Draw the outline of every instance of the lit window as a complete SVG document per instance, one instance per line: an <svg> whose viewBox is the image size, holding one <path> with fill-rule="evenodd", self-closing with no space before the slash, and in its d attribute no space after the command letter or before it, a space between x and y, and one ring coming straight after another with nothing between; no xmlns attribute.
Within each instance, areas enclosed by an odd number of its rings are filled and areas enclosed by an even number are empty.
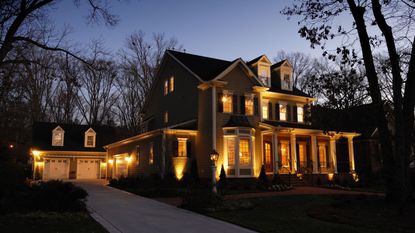
<svg viewBox="0 0 415 233"><path fill-rule="evenodd" d="M169 91L172 92L174 91L174 76L173 76L169 78L171 79L170 80Z"/></svg>
<svg viewBox="0 0 415 233"><path fill-rule="evenodd" d="M289 167L289 143L287 142L281 142L281 162L283 167Z"/></svg>
<svg viewBox="0 0 415 233"><path fill-rule="evenodd" d="M181 157L187 157L187 139L185 138L178 138L178 156Z"/></svg>
<svg viewBox="0 0 415 233"><path fill-rule="evenodd" d="M87 136L87 146L93 146L94 144L94 136Z"/></svg>
<svg viewBox="0 0 415 233"><path fill-rule="evenodd" d="M299 158L300 162L300 166L302 167L306 167L307 163L306 165L306 152L305 154L306 149L306 145L304 144L299 144L298 147Z"/></svg>
<svg viewBox="0 0 415 233"><path fill-rule="evenodd" d="M59 126L52 131L52 146L63 146L64 142L64 130Z"/></svg>
<svg viewBox="0 0 415 233"><path fill-rule="evenodd" d="M281 84L282 89L287 90L291 90L291 86L290 75L288 74L284 74L282 81L281 79L282 83L282 86Z"/></svg>
<svg viewBox="0 0 415 233"><path fill-rule="evenodd" d="M297 121L300 122L304 122L304 112L303 107L299 106L297 106Z"/></svg>
<svg viewBox="0 0 415 233"><path fill-rule="evenodd" d="M164 114L164 123L168 123L168 111L165 111Z"/></svg>
<svg viewBox="0 0 415 233"><path fill-rule="evenodd" d="M268 86L270 85L269 80L270 82L269 75L269 67L261 66L259 68L260 72L259 70L259 77L263 83L264 85Z"/></svg>
<svg viewBox="0 0 415 233"><path fill-rule="evenodd" d="M150 144L149 155L149 163L150 165L154 163L154 143L152 143Z"/></svg>
<svg viewBox="0 0 415 233"><path fill-rule="evenodd" d="M254 113L254 105L253 96L246 96L245 99L245 114L248 115L253 115Z"/></svg>
<svg viewBox="0 0 415 233"><path fill-rule="evenodd" d="M268 105L268 101L263 101L262 104L262 115L263 119L268 119L268 114L269 116L268 110L269 112Z"/></svg>
<svg viewBox="0 0 415 233"><path fill-rule="evenodd" d="M224 93L222 97L223 107L223 112L228 113L232 113L232 95L228 94L226 94Z"/></svg>
<svg viewBox="0 0 415 233"><path fill-rule="evenodd" d="M169 84L168 80L165 80L164 85L164 95L167 95L169 90Z"/></svg>
<svg viewBox="0 0 415 233"><path fill-rule="evenodd" d="M239 144L239 164L242 165L249 165L250 163L250 157L249 140L247 139L240 139Z"/></svg>
<svg viewBox="0 0 415 233"><path fill-rule="evenodd" d="M140 146L136 146L136 164L139 165L140 161Z"/></svg>
<svg viewBox="0 0 415 233"><path fill-rule="evenodd" d="M279 107L279 117L281 121L286 121L287 119L287 105L285 104L280 104Z"/></svg>
<svg viewBox="0 0 415 233"><path fill-rule="evenodd" d="M326 153L326 148L325 144L319 144L318 147L319 153L319 157L320 167L326 167L327 162L326 157L327 156Z"/></svg>
<svg viewBox="0 0 415 233"><path fill-rule="evenodd" d="M227 141L227 151L228 161L228 165L232 166L235 165L235 139L233 138L228 138Z"/></svg>

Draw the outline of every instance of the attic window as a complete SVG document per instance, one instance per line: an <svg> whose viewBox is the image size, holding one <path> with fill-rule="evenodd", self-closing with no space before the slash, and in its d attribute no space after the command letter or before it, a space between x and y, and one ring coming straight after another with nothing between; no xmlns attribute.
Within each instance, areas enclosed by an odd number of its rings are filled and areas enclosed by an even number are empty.
<svg viewBox="0 0 415 233"><path fill-rule="evenodd" d="M59 126L52 131L52 146L63 146L64 144L64 130Z"/></svg>
<svg viewBox="0 0 415 233"><path fill-rule="evenodd" d="M263 83L266 86L270 86L270 68L266 66L260 65L258 71L258 75L260 79Z"/></svg>
<svg viewBox="0 0 415 233"><path fill-rule="evenodd" d="M85 132L84 139L84 147L95 147L96 145L96 132L91 128L89 129Z"/></svg>
<svg viewBox="0 0 415 233"><path fill-rule="evenodd" d="M284 90L292 90L292 88L290 76L289 74L284 74L282 79L281 82L281 88Z"/></svg>

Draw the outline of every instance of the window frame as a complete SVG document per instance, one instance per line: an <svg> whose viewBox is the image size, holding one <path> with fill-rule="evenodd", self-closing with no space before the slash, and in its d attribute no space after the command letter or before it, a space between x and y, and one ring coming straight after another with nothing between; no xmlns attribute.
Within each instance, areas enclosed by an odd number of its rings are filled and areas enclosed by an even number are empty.
<svg viewBox="0 0 415 233"><path fill-rule="evenodd" d="M177 138L177 157L188 157L187 146L187 144L188 138ZM183 152L184 151L183 155L180 154L180 150L182 144L183 148Z"/></svg>
<svg viewBox="0 0 415 233"><path fill-rule="evenodd" d="M164 80L164 84L163 91L164 96L168 94L169 92L169 80L165 79L167 80Z"/></svg>
<svg viewBox="0 0 415 233"><path fill-rule="evenodd" d="M222 101L223 109L222 108L222 113L233 113L233 93L227 90L223 90L222 95L222 99L219 101ZM230 106L227 106L228 105ZM230 109L227 109L228 108Z"/></svg>
<svg viewBox="0 0 415 233"><path fill-rule="evenodd" d="M175 77L173 76L172 75L169 79L169 86L168 90L169 88L169 93L173 92L174 91L174 87Z"/></svg>
<svg viewBox="0 0 415 233"><path fill-rule="evenodd" d="M251 116L254 115L254 94L245 94L245 115ZM250 105L251 109L251 112L248 111ZM251 104L248 104L249 103Z"/></svg>
<svg viewBox="0 0 415 233"><path fill-rule="evenodd" d="M261 105L262 103L261 109L262 119L269 120L269 109L268 104L269 106L269 100L267 99L263 99ZM266 111L266 114L264 114L264 111Z"/></svg>
<svg viewBox="0 0 415 233"><path fill-rule="evenodd" d="M304 107L300 105L297 105L297 122L302 123L304 123ZM300 108L301 110L301 115L300 112Z"/></svg>
<svg viewBox="0 0 415 233"><path fill-rule="evenodd" d="M282 121L288 121L288 104L284 102L279 102L279 120ZM285 112L282 111L282 109L285 109Z"/></svg>
<svg viewBox="0 0 415 233"><path fill-rule="evenodd" d="M154 142L152 142L150 143L149 152L149 160L148 158L149 165L153 165L154 163Z"/></svg>
<svg viewBox="0 0 415 233"><path fill-rule="evenodd" d="M84 134L84 147L89 148L95 148L96 146L96 132L91 128L89 128ZM88 137L92 137L92 145L89 145L88 142Z"/></svg>
<svg viewBox="0 0 415 233"><path fill-rule="evenodd" d="M281 76L281 89L283 90L287 90L292 91L292 77L289 73L285 72L283 72ZM288 82L287 84L286 77L288 77Z"/></svg>
<svg viewBox="0 0 415 233"><path fill-rule="evenodd" d="M52 130L52 146L64 146L64 135L65 131L59 126L56 127L56 128ZM56 140L54 139L58 136L56 135L60 135L60 140Z"/></svg>

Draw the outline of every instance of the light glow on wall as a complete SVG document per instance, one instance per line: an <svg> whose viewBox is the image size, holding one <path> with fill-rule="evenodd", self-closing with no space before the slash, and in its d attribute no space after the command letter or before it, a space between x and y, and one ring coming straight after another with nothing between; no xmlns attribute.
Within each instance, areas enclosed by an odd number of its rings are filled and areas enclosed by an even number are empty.
<svg viewBox="0 0 415 233"><path fill-rule="evenodd" d="M178 180L180 180L182 179L184 174L183 174L186 168L188 159L187 157L177 157L173 158L173 166L175 175Z"/></svg>
<svg viewBox="0 0 415 233"><path fill-rule="evenodd" d="M113 159L109 159L108 162L109 164L113 164L114 162L114 160Z"/></svg>
<svg viewBox="0 0 415 233"><path fill-rule="evenodd" d="M131 162L131 157L125 157L125 161L129 163Z"/></svg>
<svg viewBox="0 0 415 233"><path fill-rule="evenodd" d="M328 179L329 181L333 181L334 175L333 173L328 173Z"/></svg>

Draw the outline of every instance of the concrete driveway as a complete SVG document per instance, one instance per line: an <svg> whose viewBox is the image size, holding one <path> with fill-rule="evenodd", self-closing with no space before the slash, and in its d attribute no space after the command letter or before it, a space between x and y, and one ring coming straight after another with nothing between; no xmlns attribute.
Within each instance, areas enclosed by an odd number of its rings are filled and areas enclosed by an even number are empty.
<svg viewBox="0 0 415 233"><path fill-rule="evenodd" d="M87 201L87 207L91 212L91 216L104 226L111 233L134 233L138 232L151 233L155 232L184 233L190 232L205 233L211 232L232 233L247 233L253 231L228 223L178 208L146 198L106 186L104 181L98 181L74 181L75 184L85 188L89 195Z"/></svg>

